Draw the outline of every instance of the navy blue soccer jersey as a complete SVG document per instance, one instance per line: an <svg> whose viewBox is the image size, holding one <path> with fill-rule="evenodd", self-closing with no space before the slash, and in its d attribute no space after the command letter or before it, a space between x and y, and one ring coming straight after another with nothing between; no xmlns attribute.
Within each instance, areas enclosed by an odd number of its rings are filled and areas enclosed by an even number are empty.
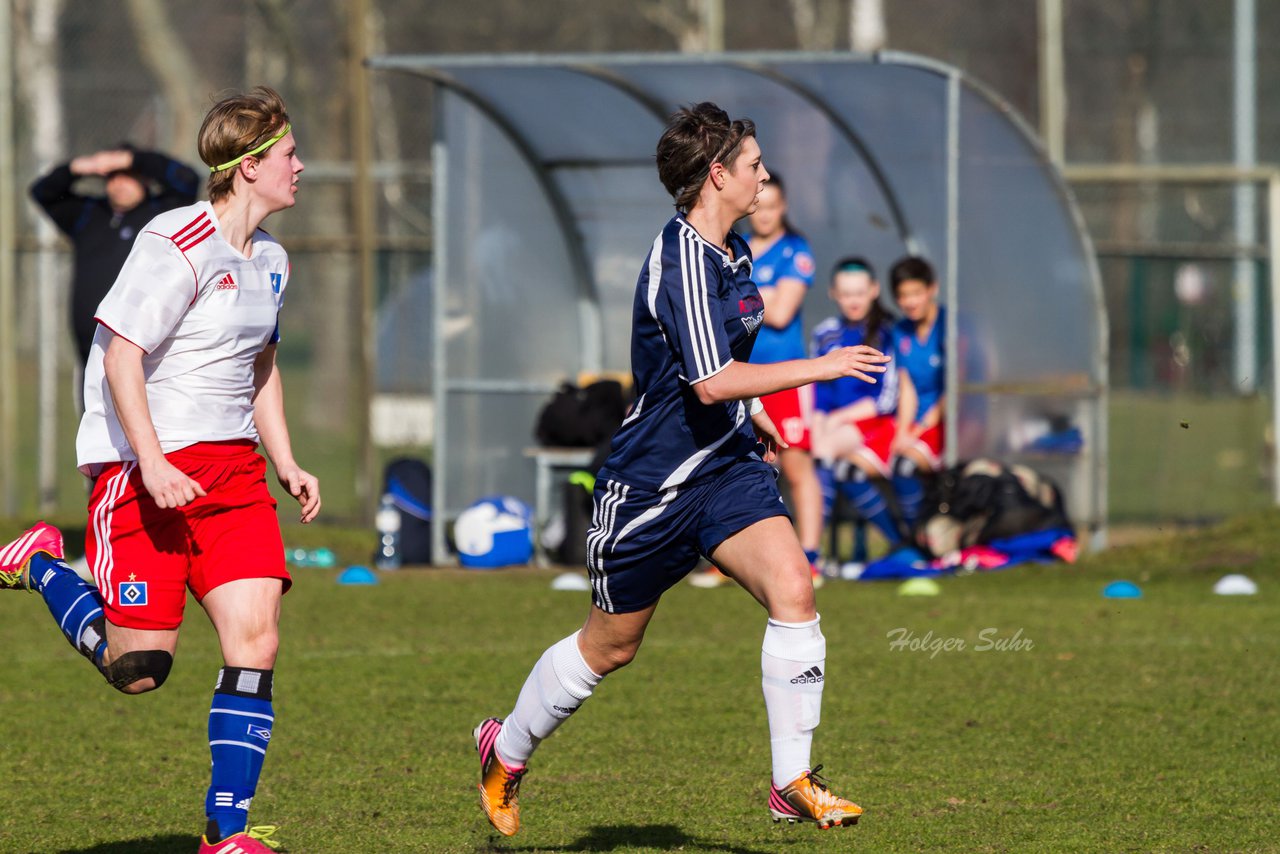
<svg viewBox="0 0 1280 854"><path fill-rule="evenodd" d="M639 277L634 301L631 355L637 397L632 410L613 438L612 450L599 476L645 490L658 491L717 474L756 449L756 440L744 402L701 403L692 386L724 370L732 361L747 362L763 316L763 302L751 277L751 253L745 240L733 231L727 237L732 256L700 236L679 213L666 224L654 242Z"/></svg>
<svg viewBox="0 0 1280 854"><path fill-rule="evenodd" d="M916 335L915 325L912 321L904 319L896 323L894 331L894 361L909 374L918 396L917 422L921 421L927 412L935 406L945 393L945 309L939 308L937 318L925 341L921 342Z"/></svg>
<svg viewBox="0 0 1280 854"><path fill-rule="evenodd" d="M854 377L844 377L814 384L814 406L817 411L830 413L868 397L875 401L877 413L883 415L896 412L898 396L898 382L891 344L892 328L886 323L878 338L876 348L892 358L883 374L875 375L876 383L869 383ZM839 315L826 319L817 325L812 332L811 356L817 358L840 347L851 347L867 343L866 323L851 323Z"/></svg>

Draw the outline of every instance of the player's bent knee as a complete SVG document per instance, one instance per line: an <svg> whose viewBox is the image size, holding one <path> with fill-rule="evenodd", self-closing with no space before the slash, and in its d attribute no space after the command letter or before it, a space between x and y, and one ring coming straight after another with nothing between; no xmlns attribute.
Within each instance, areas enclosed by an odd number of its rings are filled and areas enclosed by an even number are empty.
<svg viewBox="0 0 1280 854"><path fill-rule="evenodd" d="M225 655L228 662L234 662L234 666L268 670L274 668L279 646L279 634L274 631L263 632L254 636L234 640L227 645Z"/></svg>
<svg viewBox="0 0 1280 854"><path fill-rule="evenodd" d="M775 575L766 596L772 612L775 608L790 614L807 613L814 610L816 601L813 589L812 572L808 564L805 562L787 566Z"/></svg>
<svg viewBox="0 0 1280 854"><path fill-rule="evenodd" d="M110 685L123 693L136 694L156 689L163 685L172 668L173 658L169 652L162 650L146 650L125 653L105 666L100 667L100 671Z"/></svg>
<svg viewBox="0 0 1280 854"><path fill-rule="evenodd" d="M640 643L636 642L610 646L601 651L607 666L607 671L611 672L626 666L632 662L637 655Z"/></svg>

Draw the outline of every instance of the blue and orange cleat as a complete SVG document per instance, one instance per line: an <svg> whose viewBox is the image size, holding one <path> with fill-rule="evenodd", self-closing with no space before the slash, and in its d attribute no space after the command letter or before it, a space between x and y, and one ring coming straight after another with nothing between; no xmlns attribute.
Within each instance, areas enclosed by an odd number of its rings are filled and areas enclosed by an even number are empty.
<svg viewBox="0 0 1280 854"><path fill-rule="evenodd" d="M64 555L62 534L57 528L44 522L39 522L15 540L0 548L0 589L30 589L27 576L30 559L38 553L44 553L55 559L61 560Z"/></svg>
<svg viewBox="0 0 1280 854"><path fill-rule="evenodd" d="M775 823L785 820L789 823L807 822L816 823L820 829L856 825L863 811L859 806L830 792L826 781L817 775L819 766L780 789L771 783L769 798L769 809Z"/></svg>
<svg viewBox="0 0 1280 854"><path fill-rule="evenodd" d="M282 841L271 838L278 828L272 824L253 827L212 843L208 841L207 836L202 836L199 854L270 854L280 847Z"/></svg>
<svg viewBox="0 0 1280 854"><path fill-rule="evenodd" d="M518 831L520 824L518 796L520 783L528 767L508 768L497 755L494 745L502 726L503 720L496 718L488 718L480 723L473 732L481 765L481 780L478 787L482 809L492 826L505 836L512 836Z"/></svg>

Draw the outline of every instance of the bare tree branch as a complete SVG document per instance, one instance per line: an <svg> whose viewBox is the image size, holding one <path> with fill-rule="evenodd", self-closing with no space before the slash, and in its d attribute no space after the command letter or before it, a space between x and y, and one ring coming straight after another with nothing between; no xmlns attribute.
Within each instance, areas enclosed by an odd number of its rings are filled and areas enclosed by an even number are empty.
<svg viewBox="0 0 1280 854"><path fill-rule="evenodd" d="M841 11L840 0L788 0L797 37L798 46L803 50L820 51L828 51L835 48L837 40L837 29Z"/></svg>
<svg viewBox="0 0 1280 854"><path fill-rule="evenodd" d="M705 0L650 0L636 7L645 18L671 35L675 40L679 50L687 53L708 51L709 39L707 23L707 8Z"/></svg>
<svg viewBox="0 0 1280 854"><path fill-rule="evenodd" d="M158 80L171 116L167 131L168 138L159 141L169 151L189 151L193 148L202 114L198 93L206 92L206 88L191 58L190 48L184 43L170 19L168 5L160 0L125 0L138 46L145 63Z"/></svg>

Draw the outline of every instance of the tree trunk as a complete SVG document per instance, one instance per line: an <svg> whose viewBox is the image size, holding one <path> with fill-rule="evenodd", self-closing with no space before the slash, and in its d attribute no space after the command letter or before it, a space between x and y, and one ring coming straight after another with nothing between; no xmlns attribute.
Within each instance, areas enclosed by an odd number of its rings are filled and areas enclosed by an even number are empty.
<svg viewBox="0 0 1280 854"><path fill-rule="evenodd" d="M63 0L16 0L16 65L18 85L30 117L28 149L37 153L36 173L43 174L64 158L66 133L62 103L58 56L59 21ZM57 453L60 343L65 343L65 294L67 290L67 271L59 259L57 230L46 217L37 214L35 229L38 246L35 280L45 285L37 289L38 375L38 504L40 513L47 514L55 510L57 499Z"/></svg>
<svg viewBox="0 0 1280 854"><path fill-rule="evenodd" d="M793 23L796 31L798 48L808 51L829 51L835 48L837 37L837 29L840 13L840 0L789 0Z"/></svg>
<svg viewBox="0 0 1280 854"><path fill-rule="evenodd" d="M644 17L670 34L681 52L692 53L724 50L723 24L724 20L724 0L649 0L638 7Z"/></svg>
<svg viewBox="0 0 1280 854"><path fill-rule="evenodd" d="M889 41L883 0L850 0L850 42L852 50L859 52L872 52L884 49Z"/></svg>
<svg viewBox="0 0 1280 854"><path fill-rule="evenodd" d="M301 415L307 427L338 432L350 428L353 385L352 318L357 314L355 269L350 250L317 251L306 254L292 252L293 273L286 313L304 312L306 323L289 325L306 331L311 345L305 380L307 386ZM347 127L346 88L335 81L316 82L303 52L298 22L286 0L255 0L246 28L246 75L251 86L264 83L278 88L289 106L291 118L314 129L300 137L300 150L305 162L336 164L347 159L344 133L324 133L318 129ZM316 237L331 237L345 241L351 233L349 185L343 181L312 179L304 172L297 209L286 216L301 218L302 224L291 223L290 231ZM332 4L340 33L347 14L343 3Z"/></svg>
<svg viewBox="0 0 1280 854"><path fill-rule="evenodd" d="M199 95L207 89L190 57L191 46L186 45L172 25L167 4L159 0L127 0L127 7L139 51L147 67L159 82L170 114L170 121L159 125L160 136L158 142L163 151L194 152L199 124L203 117L199 109Z"/></svg>

